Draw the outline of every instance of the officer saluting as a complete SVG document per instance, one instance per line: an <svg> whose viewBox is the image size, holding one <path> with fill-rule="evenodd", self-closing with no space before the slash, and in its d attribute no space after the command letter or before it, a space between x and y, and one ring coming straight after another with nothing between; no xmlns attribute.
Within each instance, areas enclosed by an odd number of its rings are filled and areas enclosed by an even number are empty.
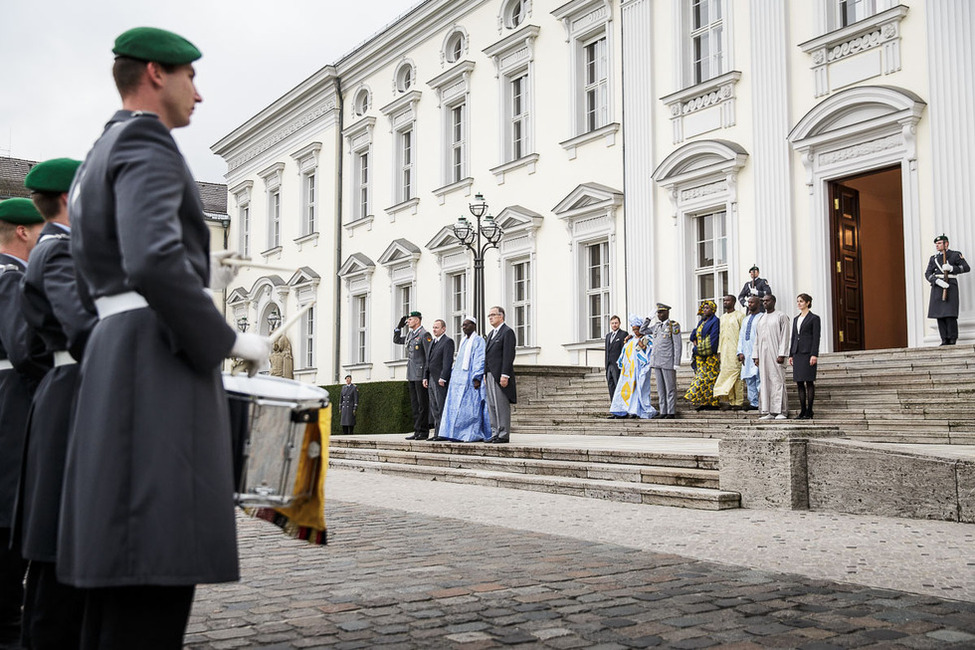
<svg viewBox="0 0 975 650"><path fill-rule="evenodd" d="M428 391L423 385L430 348L432 344L432 336L421 326L422 314L418 311L411 311L409 315L402 317L394 331L393 343L405 345L407 357L407 378L414 422L414 433L405 439L410 440L426 440L429 435L430 424L428 412L429 400ZM402 330L405 325L409 325L409 330L404 337Z"/></svg>
<svg viewBox="0 0 975 650"><path fill-rule="evenodd" d="M947 235L943 234L934 239L937 252L931 256L924 276L931 285L928 314L928 318L935 318L938 322L939 331L942 341L941 345L954 345L958 337L959 291L956 276L970 271L970 266L960 251L949 250L949 241Z"/></svg>
<svg viewBox="0 0 975 650"><path fill-rule="evenodd" d="M32 199L46 221L37 245L32 252L22 286L22 306L25 319L43 342L46 353L53 355L54 368L44 376L34 396L19 493L20 536L24 558L30 561L24 607L23 646L35 648L71 648L79 646L84 599L81 591L56 581L55 567L58 524L65 459L72 407L79 377L79 365L87 339L97 320L94 312L85 307L79 294L74 265L70 253L70 223L67 210L68 192L80 161L63 158L40 162L30 170L23 184L32 191Z"/></svg>
<svg viewBox="0 0 975 650"><path fill-rule="evenodd" d="M113 116L78 171L68 197L72 223L71 250L79 277L89 290L99 317L86 346L66 463L56 571L60 581L87 590L82 647L180 648L196 584L235 581L239 575L235 529L233 470L228 405L220 373L221 362L231 355L255 365L268 362L271 347L269 338L232 330L205 290L223 288L233 277L219 262L211 267L208 231L196 185L170 131L187 125L200 96L195 88L193 62L202 56L193 44L172 32L144 27L126 31L115 40L113 75L124 107Z"/></svg>
<svg viewBox="0 0 975 650"><path fill-rule="evenodd" d="M0 203L0 451L0 573L0 643L15 640L20 632L24 574L26 566L19 553L19 544L10 545L14 518L14 504L21 471L22 456L32 395L38 383L50 367L50 358L36 358L40 345L28 326L20 306L20 285L30 252L36 244L43 226L43 218L28 198L11 198Z"/></svg>
<svg viewBox="0 0 975 650"><path fill-rule="evenodd" d="M671 306L657 302L656 318L652 320L648 318L641 329L641 334L650 335L652 342L649 364L654 370L657 384L659 414L655 418L672 419L676 418L676 372L680 364L682 349L680 323L669 318Z"/></svg>

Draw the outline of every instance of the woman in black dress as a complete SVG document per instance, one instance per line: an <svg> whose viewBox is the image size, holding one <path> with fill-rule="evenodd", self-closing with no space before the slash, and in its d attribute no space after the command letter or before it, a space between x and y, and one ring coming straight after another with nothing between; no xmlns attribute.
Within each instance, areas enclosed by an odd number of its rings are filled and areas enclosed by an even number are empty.
<svg viewBox="0 0 975 650"><path fill-rule="evenodd" d="M809 294L802 293L797 296L797 306L800 312L793 322L789 362L793 367L793 378L797 385L801 409L797 419L812 419L815 394L814 382L816 378L821 326L820 319L817 315L811 312L812 298Z"/></svg>

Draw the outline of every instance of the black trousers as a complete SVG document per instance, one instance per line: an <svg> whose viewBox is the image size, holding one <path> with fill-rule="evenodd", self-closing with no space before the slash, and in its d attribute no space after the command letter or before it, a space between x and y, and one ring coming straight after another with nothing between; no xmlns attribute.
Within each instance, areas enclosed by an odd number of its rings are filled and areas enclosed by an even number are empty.
<svg viewBox="0 0 975 650"><path fill-rule="evenodd" d="M33 650L75 650L80 647L85 592L57 581L55 563L31 561L28 569L24 604L22 640L23 647Z"/></svg>
<svg viewBox="0 0 975 650"><path fill-rule="evenodd" d="M7 627L17 627L16 634L19 638L19 629L21 617L21 608L24 596L23 582L27 565L20 555L19 550L10 549L11 528L0 528L0 626Z"/></svg>
<svg viewBox="0 0 975 650"><path fill-rule="evenodd" d="M344 434L353 435L354 433L354 425L342 425L342 433Z"/></svg>
<svg viewBox="0 0 975 650"><path fill-rule="evenodd" d="M195 585L183 586L142 586L101 588L85 590L85 607L81 646L83 650L180 650L183 646L183 639L193 601Z"/></svg>
<svg viewBox="0 0 975 650"><path fill-rule="evenodd" d="M422 380L408 381L411 405L414 421L414 434L424 437L428 436L430 427L428 411L429 402L428 391L423 385Z"/></svg>
<svg viewBox="0 0 975 650"><path fill-rule="evenodd" d="M937 319L940 335L942 340L942 344L955 344L958 337L958 330L957 317L943 317Z"/></svg>
<svg viewBox="0 0 975 650"><path fill-rule="evenodd" d="M616 388L621 375L621 369L614 363L606 367L606 374L610 400L614 398Z"/></svg>

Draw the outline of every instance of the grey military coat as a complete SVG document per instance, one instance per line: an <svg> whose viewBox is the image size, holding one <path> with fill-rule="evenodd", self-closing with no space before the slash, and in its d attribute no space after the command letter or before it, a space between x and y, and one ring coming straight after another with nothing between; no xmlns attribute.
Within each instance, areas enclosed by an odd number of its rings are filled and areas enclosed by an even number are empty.
<svg viewBox="0 0 975 650"><path fill-rule="evenodd" d="M237 337L204 291L209 279L209 237L198 189L170 133L154 114L118 111L77 172L69 197L72 222L71 249L78 274L94 299L135 290L150 306L101 318L89 337L82 366L76 414L68 449L58 545L58 577L64 583L83 588L132 585L187 585L238 580L231 450L227 400L221 383L220 366Z"/></svg>
<svg viewBox="0 0 975 650"><path fill-rule="evenodd" d="M405 337L400 329L394 330L393 343L405 345L407 357L407 381L421 381L425 378L432 337L421 325L414 330L407 330Z"/></svg>
<svg viewBox="0 0 975 650"><path fill-rule="evenodd" d="M931 287L929 299L928 318L958 317L960 304L958 282L954 275L970 272L970 265L960 252L948 249L945 253L946 261L954 268L949 272L947 300L944 300L943 288L935 284L936 280L944 278L941 268L943 257L941 253L937 253L930 258L925 273L925 279L929 282Z"/></svg>

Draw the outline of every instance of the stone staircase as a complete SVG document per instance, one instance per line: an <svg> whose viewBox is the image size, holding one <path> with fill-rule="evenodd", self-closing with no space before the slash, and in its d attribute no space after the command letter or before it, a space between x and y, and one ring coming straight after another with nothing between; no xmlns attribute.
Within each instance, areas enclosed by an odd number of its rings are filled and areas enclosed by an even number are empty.
<svg viewBox="0 0 975 650"><path fill-rule="evenodd" d="M559 447L513 443L508 445L415 442L362 437L333 437L330 442L329 467L378 472L422 479L511 488L628 502L716 510L740 507L739 494L718 489L718 453L700 454Z"/></svg>
<svg viewBox="0 0 975 650"><path fill-rule="evenodd" d="M840 428L844 437L859 441L905 443L975 444L975 346L895 349L826 354L820 357L820 367L816 384L815 424ZM684 365L678 373L678 420L606 420L609 399L602 371L580 369L575 375L547 375L544 369L524 368L519 378L519 402L514 411L512 429L524 433L573 433L591 435L692 437L722 437L734 428L757 425L757 412L715 411L696 412L682 397L694 374ZM790 370L787 375L793 417L797 412L798 402Z"/></svg>

